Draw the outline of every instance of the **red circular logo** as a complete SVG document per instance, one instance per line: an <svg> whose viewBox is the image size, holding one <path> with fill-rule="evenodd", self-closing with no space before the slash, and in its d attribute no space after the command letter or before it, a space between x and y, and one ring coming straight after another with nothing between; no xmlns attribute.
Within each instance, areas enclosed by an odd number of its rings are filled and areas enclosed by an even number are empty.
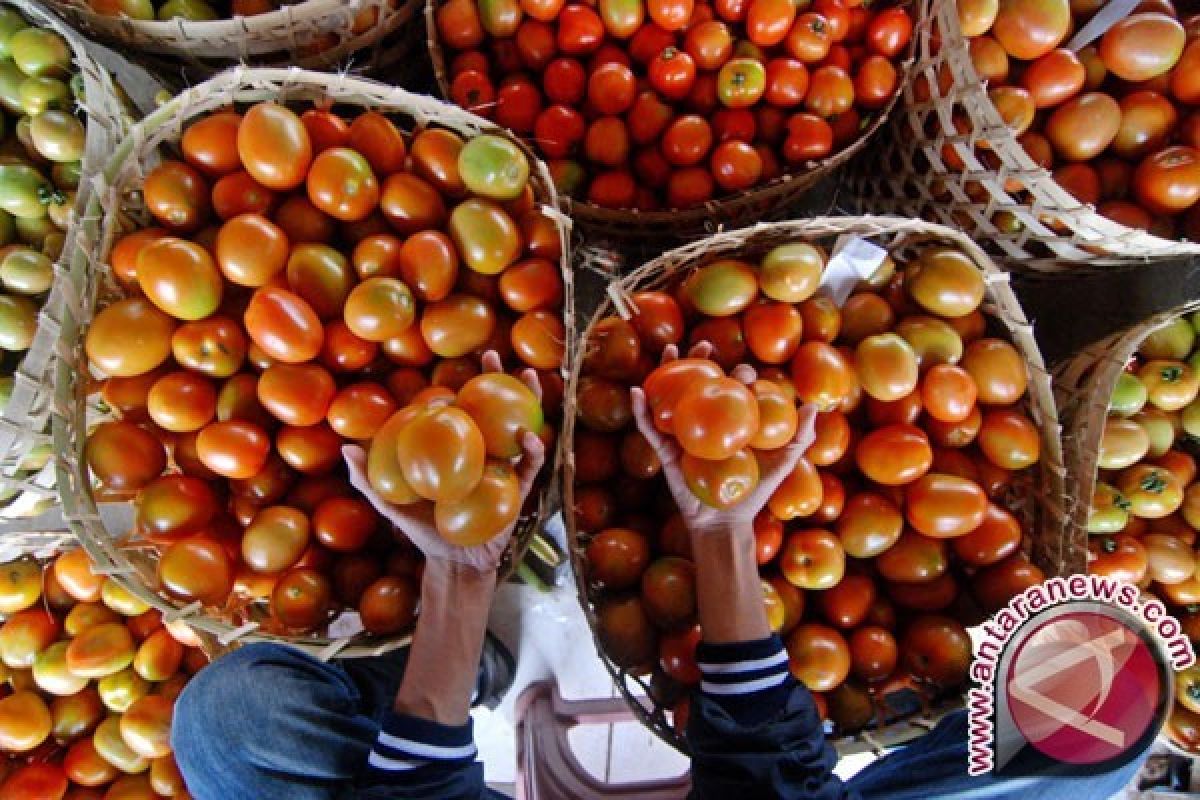
<svg viewBox="0 0 1200 800"><path fill-rule="evenodd" d="M1119 756L1135 744L1156 721L1161 692L1159 665L1150 647L1137 632L1118 620L1101 613L1082 611L1067 613L1044 622L1023 639L1011 662L1005 683L1013 722L1027 741L1045 755L1064 763L1095 764Z"/></svg>

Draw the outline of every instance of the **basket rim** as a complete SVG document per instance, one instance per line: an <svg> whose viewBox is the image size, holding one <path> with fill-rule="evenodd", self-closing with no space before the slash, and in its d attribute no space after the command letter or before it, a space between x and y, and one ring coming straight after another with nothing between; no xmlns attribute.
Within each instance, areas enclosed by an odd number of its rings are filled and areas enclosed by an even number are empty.
<svg viewBox="0 0 1200 800"><path fill-rule="evenodd" d="M561 211L547 167L521 143L492 124L450 104L361 77L304 70L238 66L185 90L134 126L97 178L102 187L89 199L83 243L74 252L68 277L82 301L66 313L59 343L65 354L58 365L53 422L57 476L66 520L102 573L111 574L126 588L171 619L184 619L192 626L216 635L223 645L238 639L282 642L313 652L322 658L378 655L408 643L411 635L340 638L274 635L257 632L253 623L237 627L208 614L196 603L187 605L168 599L147 587L114 542L97 513L90 474L81 453L86 439L80 375L88 374L80 330L94 315L98 298L95 279L107 271L106 262L116 224L125 205L121 190L138 179L144 158L166 142L177 142L187 121L234 102L314 100L378 109L410 117L417 129L439 124L466 135L490 132L514 141L529 159L538 208L557 225L562 254L559 265L564 283L564 328L573 337L573 279L570 270L570 220ZM560 447L556 448L555 460L544 468L550 470L513 536L507 570L515 568L531 538L549 514Z"/></svg>
<svg viewBox="0 0 1200 800"><path fill-rule="evenodd" d="M884 106L872 112L871 124L860 129L858 136L844 148L818 161L809 161L790 169L765 184L712 198L701 205L692 208L643 211L632 209L610 209L589 202L568 197L563 198L564 206L583 227L605 225L616 226L634 224L650 228L666 227L669 236L671 227L702 225L710 234L720 232L710 224L712 216L722 210L744 213L778 198L783 198L794 191L803 192L859 154L886 124L915 75L916 36L910 38L907 54L897 65L898 78L896 91ZM450 89L445 54L437 31L436 10L448 0L423 0L428 52L432 62L435 81L439 96L449 103ZM894 0L892 5L910 8L915 14L919 0ZM648 235L644 230L629 234L632 239Z"/></svg>
<svg viewBox="0 0 1200 800"><path fill-rule="evenodd" d="M707 260L733 256L723 247L745 249L765 238L779 235L812 241L854 232L867 238L890 236L948 242L963 249L983 272L986 280L985 313L1004 327L1012 342L1029 364L1030 379L1027 402L1041 433L1042 458L1036 473L1037 493L1024 501L1039 513L1031 536L1036 547L1040 538L1054 539L1050 544L1068 545L1064 510L1053 499L1063 497L1065 472L1057 410L1050 380L1030 324L1009 284L1008 277L977 244L960 232L936 223L890 216L860 216L828 217L758 224L685 244L650 260L612 284L575 343L578 350L584 351L588 334L599 320L619 309L612 296L657 286ZM564 452L560 474L566 531L578 598L601 660L636 716L668 744L687 754L686 742L666 723L662 708L629 690L629 680L646 686L608 656L600 639L591 586L587 581L584 537L570 512L574 502L574 465L570 447L574 439L575 422L574 401L583 361L578 355L572 361L572 371L566 388L562 441ZM842 738L844 745L867 738L900 722L896 721L871 731ZM1059 571L1069 571L1071 567L1060 557Z"/></svg>

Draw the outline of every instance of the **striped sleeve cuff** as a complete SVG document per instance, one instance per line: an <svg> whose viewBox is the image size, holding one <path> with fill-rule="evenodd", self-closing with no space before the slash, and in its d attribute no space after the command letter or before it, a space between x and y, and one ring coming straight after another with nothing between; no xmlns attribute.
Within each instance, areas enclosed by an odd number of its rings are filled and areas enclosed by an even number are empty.
<svg viewBox="0 0 1200 800"><path fill-rule="evenodd" d="M781 639L777 634L762 640L727 644L711 644L702 642L697 649L697 662L702 678L700 686L702 693L722 706L730 715L743 724L757 724L779 710L796 684L789 671L788 656Z"/></svg>
<svg viewBox="0 0 1200 800"><path fill-rule="evenodd" d="M382 721L382 727L368 758L370 777L375 780L424 768L439 768L456 769L471 765L477 757L471 720L462 726L452 727L421 718L387 712Z"/></svg>

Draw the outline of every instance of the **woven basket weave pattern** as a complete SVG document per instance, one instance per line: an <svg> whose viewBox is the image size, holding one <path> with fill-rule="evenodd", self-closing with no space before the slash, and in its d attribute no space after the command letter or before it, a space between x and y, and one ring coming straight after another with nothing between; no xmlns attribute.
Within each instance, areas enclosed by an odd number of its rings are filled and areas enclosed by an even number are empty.
<svg viewBox="0 0 1200 800"><path fill-rule="evenodd" d="M326 639L318 637L278 637L256 633L258 625L252 621L235 627L230 621L206 613L198 604L184 607L156 591L154 548L123 541L125 531L107 531L99 518L83 451L86 434L83 410L88 388L88 367L82 344L83 334L105 294L108 254L126 216L145 217L137 190L162 149L176 143L190 120L234 103L323 101L398 114L410 120L414 129L441 125L467 136L497 130L482 119L431 98L345 75L262 68L237 68L185 91L135 127L99 177L100 185L89 203L89 224L83 227L69 278L79 300L64 317L59 344L63 356L58 375L53 438L59 457L58 476L64 514L102 573L115 575L126 587L170 618L184 618L196 628L216 635L223 645L237 639L285 641L310 649L323 657L376 655L407 643L407 636L384 639ZM546 166L525 150L532 166L530 181L543 211L559 223L566 308L573 306L573 285L567 269L569 220L557 210L557 198ZM506 574L518 563L548 508L549 486L540 493L536 510L521 519L503 569ZM568 337L572 337L574 324L568 313L565 321Z"/></svg>

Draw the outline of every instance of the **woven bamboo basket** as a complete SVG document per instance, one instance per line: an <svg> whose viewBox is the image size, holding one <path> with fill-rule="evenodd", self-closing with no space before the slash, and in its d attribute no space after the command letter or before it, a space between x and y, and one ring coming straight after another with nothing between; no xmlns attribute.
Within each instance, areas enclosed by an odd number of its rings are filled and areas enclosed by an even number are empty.
<svg viewBox="0 0 1200 800"><path fill-rule="evenodd" d="M563 198L564 205L577 225L590 239L615 243L670 244L710 235L719 231L762 221L785 219L800 200L823 180L835 176L839 169L861 152L884 126L903 92L899 93L878 112L864 119L868 122L854 142L823 160L809 162L767 183L749 190L718 197L700 206L681 210L647 211L609 209L570 198ZM448 99L450 82L446 58L438 38L435 13L444 0L426 0L425 15L429 51L439 92ZM911 81L913 46L911 42L909 53L898 67L900 85L905 86ZM901 0L897 5L908 7L912 0Z"/></svg>
<svg viewBox="0 0 1200 800"><path fill-rule="evenodd" d="M404 129L417 130L432 126L448 128L464 135L501 131L472 114L429 97L346 75L282 69L238 67L185 91L134 127L99 176L103 186L90 199L87 219L68 275L74 302L66 307L58 343L60 354L54 423L54 444L58 457L58 482L66 518L100 571L114 575L123 585L171 619L184 619L196 629L215 635L220 644L254 640L286 642L328 658L378 655L408 643L408 635L386 638L358 635L347 637L302 636L290 637L262 633L253 607L238 619L202 608L198 603L184 606L156 590L154 548L129 537L127 530L108 530L99 516L90 473L82 454L87 434L84 411L89 389L89 370L82 344L84 331L105 297L108 253L126 218L145 219L139 191L144 174L177 143L188 121L219 108L268 100L284 103L317 102L346 108L373 109L391 114ZM530 181L543 211L558 223L563 255L561 263L565 290L565 309L573 306L573 286L568 269L568 219L557 209L557 196L546 167L525 149L532 165ZM505 576L516 567L547 513L552 484L549 480L523 515L501 570ZM568 313L565 321L568 338L573 334L574 324Z"/></svg>
<svg viewBox="0 0 1200 800"><path fill-rule="evenodd" d="M406 71L413 57L420 55L419 25L409 24L419 16L418 0L306 0L281 5L280 9L264 14L209 21L169 20L141 20L97 14L86 0L47 0L47 4L89 35L178 79L181 69L188 78L201 79L238 63L323 70L347 67L357 72L380 72L386 69Z"/></svg>
<svg viewBox="0 0 1200 800"><path fill-rule="evenodd" d="M1090 345L1054 369L1054 388L1063 426L1065 459L1068 469L1068 496L1075 501L1069 511L1069 523L1073 537L1086 544L1088 534L1086 529L1093 493L1097 481L1100 443L1108 413L1109 402L1118 379L1128 363L1148 336L1182 317L1200 309L1200 299L1154 315L1126 329Z"/></svg>
<svg viewBox="0 0 1200 800"><path fill-rule="evenodd" d="M1052 272L1095 271L1154 258L1200 256L1200 244L1168 240L1117 223L1098 214L1093 206L1079 202L1026 154L987 96L987 87L975 70L957 18L955 0L920 0L915 32L916 58L911 80L904 85L900 112L893 115L887 134L879 137L872 157L861 161L859 171L848 181L847 201L863 210L926 218L962 230L1005 260L1005 267ZM999 166L992 168L980 161L977 144L986 141ZM962 172L951 168L943 154L949 146L966 165ZM994 218L1002 212L1020 224L1000 228ZM954 79L947 89L941 82L947 75ZM1006 187L1022 186L1023 193L1009 192ZM918 96L928 86L928 99ZM966 129L957 133L956 121Z"/></svg>
<svg viewBox="0 0 1200 800"><path fill-rule="evenodd" d="M49 426L54 388L54 367L61 309L69 289L61 279L56 279L39 315L37 329L32 343L15 370L12 394L0 415L0 505L4 506L3 516L30 516L56 501L53 468L49 463L52 452ZM33 25L54 31L65 39L72 51L74 63L82 78L85 97L83 108L86 118L85 153L82 162L83 175L67 230L61 261L65 261L71 252L79 219L92 192L89 181L130 123L109 75L88 53L86 41L61 20L29 0L3 0L3 6L17 11ZM59 275L64 268L61 262L55 267Z"/></svg>
<svg viewBox="0 0 1200 800"><path fill-rule="evenodd" d="M853 234L894 250L932 241L950 244L969 255L985 276L987 288L982 310L1004 331L1027 362L1030 375L1026 411L1041 433L1041 461L1027 487L1015 487L1009 503L1023 518L1032 538L1030 556L1051 576L1081 571L1087 547L1064 537L1064 469L1059 427L1051 382L1029 324L1009 284L1008 278L975 243L959 232L933 223L889 217L821 217L809 220L761 224L724 233L669 251L613 283L581 336L568 384L564 419L562 472L565 518L580 601L603 660L635 714L660 737L686 754L686 743L669 723L665 710L649 699L650 686L644 677L615 664L605 652L599 636L594 607L595 588L588 583L585 559L586 536L579 531L571 512L575 500L573 447L575 398L588 334L598 320L633 306L627 297L635 291L662 289L697 267L722 258L753 258L780 244L802 240L830 244L842 235ZM932 711L911 719L896 720L879 728L837 739L836 744L841 753L874 751L910 740L928 731L938 716L960 705L958 698L950 698Z"/></svg>

